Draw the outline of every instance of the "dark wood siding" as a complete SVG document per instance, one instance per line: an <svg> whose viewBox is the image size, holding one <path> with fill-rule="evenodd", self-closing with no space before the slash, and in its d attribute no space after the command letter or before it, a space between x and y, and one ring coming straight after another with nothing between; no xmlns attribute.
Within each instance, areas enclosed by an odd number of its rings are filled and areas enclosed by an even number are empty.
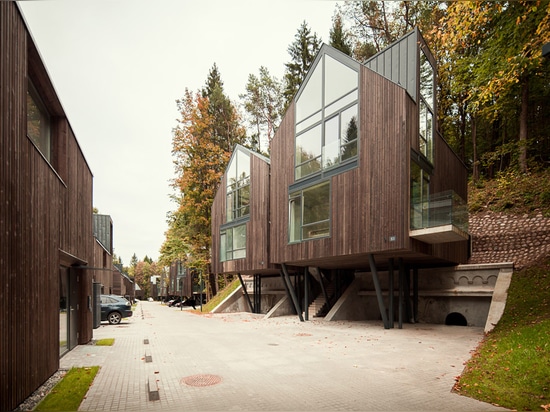
<svg viewBox="0 0 550 412"><path fill-rule="evenodd" d="M220 262L220 228L226 221L226 176L224 176L213 203L212 212L212 273L240 273L244 274L265 273L275 273L274 267L269 264L269 232L270 164L264 159L250 152L250 218L246 224L246 258Z"/></svg>
<svg viewBox="0 0 550 412"><path fill-rule="evenodd" d="M91 270L93 282L102 284L101 294L108 294L115 293L114 276L117 272L112 265L112 257L105 249L100 242L94 239L93 256L91 264L90 262L90 267L104 269L106 270Z"/></svg>
<svg viewBox="0 0 550 412"><path fill-rule="evenodd" d="M91 212L92 208L92 175L76 141L19 12L15 2L0 2L0 233L0 277L2 281L0 290L0 410L12 410L59 368L59 265L79 265L90 261L92 248ZM26 135L27 82L29 77L33 79L53 118L52 151L51 163L46 160ZM80 312L78 316L80 343L91 338L92 315L87 306L87 296L91 294L91 277L81 270L71 270L77 284Z"/></svg>
<svg viewBox="0 0 550 412"><path fill-rule="evenodd" d="M294 182L294 107L290 107L272 143L271 238L272 260L277 263L287 263L299 265L313 264L331 259L341 265L352 265L362 267L369 264L365 254L401 250L408 246L408 200L410 145L406 127L406 107L407 97L404 89L363 66L361 70L360 109L360 134L358 168L331 177L331 237L292 244L288 244L288 186Z"/></svg>
<svg viewBox="0 0 550 412"><path fill-rule="evenodd" d="M222 261L220 263L220 228L226 220L226 189L227 183L226 174L223 174L220 184L213 201L211 218L212 244L212 256L211 269L212 273L223 273Z"/></svg>

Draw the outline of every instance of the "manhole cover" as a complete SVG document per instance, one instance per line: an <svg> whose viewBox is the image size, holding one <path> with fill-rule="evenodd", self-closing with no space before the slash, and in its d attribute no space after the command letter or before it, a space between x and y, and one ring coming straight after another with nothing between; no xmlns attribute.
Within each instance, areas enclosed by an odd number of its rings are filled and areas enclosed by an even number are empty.
<svg viewBox="0 0 550 412"><path fill-rule="evenodd" d="M194 375L187 377L182 378L181 383L190 386L199 387L203 387L215 385L221 382L221 377L216 375L206 374L201 374L199 375Z"/></svg>

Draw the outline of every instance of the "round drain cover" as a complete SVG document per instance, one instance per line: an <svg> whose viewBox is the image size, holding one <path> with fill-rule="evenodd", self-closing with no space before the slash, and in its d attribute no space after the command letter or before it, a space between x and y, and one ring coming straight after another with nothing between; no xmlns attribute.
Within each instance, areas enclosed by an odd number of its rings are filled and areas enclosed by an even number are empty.
<svg viewBox="0 0 550 412"><path fill-rule="evenodd" d="M208 374L200 374L198 375L194 375L182 378L181 383L185 384L189 386L199 387L203 387L215 385L221 382L221 377L216 375Z"/></svg>

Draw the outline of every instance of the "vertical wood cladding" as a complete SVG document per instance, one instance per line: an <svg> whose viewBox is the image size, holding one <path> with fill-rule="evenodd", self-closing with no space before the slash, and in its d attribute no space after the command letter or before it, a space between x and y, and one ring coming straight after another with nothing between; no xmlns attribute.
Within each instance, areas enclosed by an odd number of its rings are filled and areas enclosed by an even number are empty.
<svg viewBox="0 0 550 412"><path fill-rule="evenodd" d="M272 170L271 211L271 251L272 261L278 263L289 263L334 257L332 258L402 249L408 245L408 211L410 139L407 135L406 122L407 97L404 89L363 66L360 73L360 132L358 167L330 178L331 190L331 237L316 239L294 244L288 244L288 186L294 182L294 106L290 107L272 143L271 160Z"/></svg>
<svg viewBox="0 0 550 412"><path fill-rule="evenodd" d="M246 258L220 262L220 228L226 221L226 190L227 184L225 174L214 200L212 210L212 273L262 273L273 272L273 267L269 265L269 232L270 166L268 162L255 154L250 152L250 218L246 223Z"/></svg>
<svg viewBox="0 0 550 412"><path fill-rule="evenodd" d="M0 2L0 234L0 280L0 410L12 410L59 368L59 265L81 264L90 260L92 247L92 175L81 152L22 19L15 2ZM52 117L52 153L51 164L45 159L27 136L27 86L29 77L33 80ZM78 315L80 327L79 336L80 341L91 338L91 313L87 311L88 278L84 271L74 270L71 274L79 279L79 306L83 311Z"/></svg>

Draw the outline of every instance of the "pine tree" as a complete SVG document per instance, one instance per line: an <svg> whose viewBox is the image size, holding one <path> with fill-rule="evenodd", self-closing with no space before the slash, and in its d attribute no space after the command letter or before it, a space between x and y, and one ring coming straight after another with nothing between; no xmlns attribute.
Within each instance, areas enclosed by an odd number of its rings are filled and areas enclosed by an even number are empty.
<svg viewBox="0 0 550 412"><path fill-rule="evenodd" d="M342 16L338 13L334 18L332 27L329 34L329 44L333 47L339 50L349 56L352 56L352 48L351 43L349 39L349 35L344 31L343 27Z"/></svg>
<svg viewBox="0 0 550 412"><path fill-rule="evenodd" d="M269 146L281 118L283 107L283 101L282 86L280 82L276 77L272 77L267 68L262 66L259 70L259 77L250 73L246 87L246 94L241 94L240 97L244 103L244 108L249 118L249 122L256 132L254 136L256 140L255 144L251 145L251 149L261 153L269 154Z"/></svg>
<svg viewBox="0 0 550 412"><path fill-rule="evenodd" d="M285 110L294 97L305 77L321 46L321 39L317 37L316 33L311 34L311 31L306 22L304 21L298 30L293 43L288 47L288 51L291 57L291 61L285 64L286 68L284 78L285 84L284 93L285 105Z"/></svg>

